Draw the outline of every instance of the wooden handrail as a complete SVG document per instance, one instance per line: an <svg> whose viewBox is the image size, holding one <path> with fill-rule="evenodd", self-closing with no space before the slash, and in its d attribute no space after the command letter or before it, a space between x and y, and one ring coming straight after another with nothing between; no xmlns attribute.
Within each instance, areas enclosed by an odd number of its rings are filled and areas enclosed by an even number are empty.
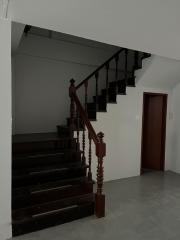
<svg viewBox="0 0 180 240"><path fill-rule="evenodd" d="M97 191L95 194L95 213L97 217L105 217L105 196L103 193L104 174L103 165L103 160L106 155L106 145L103 141L104 135L101 131L97 135L88 117L92 115L95 119L94 111L96 115L96 113L99 109L99 71L105 68L106 72L105 83L105 88L103 92L103 98L105 93L105 100L107 104L109 100L109 92L110 88L109 79L109 66L111 61L115 59L115 90L117 95L119 88L118 84L119 82L119 53L125 52L124 58L125 62L124 71L124 78L122 81L126 88L128 81L128 49L122 48L112 56L94 71L80 83L76 87L74 79L70 80L71 84L69 90L69 95L71 100L70 105L70 130L72 138L74 138L74 131L78 132L77 133L77 138L76 143L77 149L80 149L79 134L79 119L83 120L82 121L82 149L81 164L84 166L88 166L88 171L87 176L88 176L88 180L92 181L91 162L92 162L91 145L91 141L93 140L95 147L97 159ZM89 79L94 76L95 90L94 102L88 105L88 87ZM82 86L84 86L84 106L82 105L76 92ZM86 138L85 133L86 127L88 132L89 145L88 158L88 165L86 163ZM130 73L133 74L134 79L134 72L138 67L138 53L135 53L134 58L135 65Z"/></svg>
<svg viewBox="0 0 180 240"><path fill-rule="evenodd" d="M91 124L87 114L82 105L76 93L76 88L74 84L75 83L74 79L71 79L71 84L69 90L69 95L71 100L70 109L71 120L70 123L71 135L73 138L73 134L75 129L75 112L78 112L78 114L83 122L83 125L87 127L88 133L89 141L93 140L96 148L96 155L98 160L97 163L97 191L95 195L95 212L96 216L100 218L105 216L105 196L103 193L103 159L106 154L106 145L103 141L104 134L101 132L97 134ZM85 127L83 127L83 147L82 164L86 164L85 151ZM89 173L88 171L88 176L91 180L92 175L91 170ZM89 154L89 158L90 156L89 162L91 165L91 153L90 151ZM90 148L91 152L91 143L89 144ZM91 166L89 166L89 169L91 169Z"/></svg>
<svg viewBox="0 0 180 240"><path fill-rule="evenodd" d="M96 82L95 81L96 87L96 111L98 108L97 102L98 94L98 86L99 72L102 68L106 67L107 74L106 83L106 96L108 93L107 89L108 87L108 71L110 62L114 59L116 60L116 82L118 78L118 64L119 54L124 51L126 52L126 48L122 48L112 56L94 71L79 84L75 88L75 83L74 79L71 79L71 84L69 90L69 95L71 100L70 109L70 122L71 136L73 137L74 133L76 120L79 122L79 119L76 119L75 112L78 113L77 114L83 122L82 143L82 157L81 161L84 166L86 164L85 147L85 127L88 131L89 145L89 166L88 179L92 181L91 164L91 139L94 142L96 151L97 160L97 191L95 195L95 213L97 217L105 217L105 196L103 193L103 183L104 179L103 168L103 159L106 154L106 145L103 141L104 134L101 132L97 134L92 126L87 114L87 96L88 80L93 76L95 76ZM85 89L85 107L83 107L76 93L79 88L84 85ZM77 125L77 145L79 145L79 128Z"/></svg>
<svg viewBox="0 0 180 240"><path fill-rule="evenodd" d="M110 62L117 56L122 52L125 50L126 50L126 48L122 48L112 56L106 61L101 65L87 77L80 83L76 86L76 90L77 90L87 81L104 67Z"/></svg>

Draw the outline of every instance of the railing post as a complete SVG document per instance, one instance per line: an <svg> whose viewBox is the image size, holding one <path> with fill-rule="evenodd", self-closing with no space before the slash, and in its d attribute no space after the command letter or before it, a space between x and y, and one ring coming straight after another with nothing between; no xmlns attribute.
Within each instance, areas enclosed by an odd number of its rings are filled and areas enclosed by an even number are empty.
<svg viewBox="0 0 180 240"><path fill-rule="evenodd" d="M78 151L80 146L79 137L79 127L80 129L79 122L79 113L77 107L76 109L76 120L77 118L76 124L77 138L77 149Z"/></svg>
<svg viewBox="0 0 180 240"><path fill-rule="evenodd" d="M76 91L75 84L74 85L75 81L76 80L72 79L70 80L69 95L71 100L70 101L70 128L71 134L70 132L72 139L74 135L75 125L75 104L73 99L73 95Z"/></svg>
<svg viewBox="0 0 180 240"><path fill-rule="evenodd" d="M106 216L105 215L105 196L103 193L103 182L104 178L103 167L103 159L106 154L106 145L103 141L104 134L101 132L97 134L99 141L96 145L96 155L98 158L97 175L97 191L95 195L95 213L98 218Z"/></svg>
<svg viewBox="0 0 180 240"><path fill-rule="evenodd" d="M137 69L138 67L138 65L139 53L140 52L136 51L134 53L134 69Z"/></svg>
<svg viewBox="0 0 180 240"><path fill-rule="evenodd" d="M115 70L115 74L116 88L116 92L118 92L118 66L119 56L118 54L115 58L116 67Z"/></svg>
<svg viewBox="0 0 180 240"><path fill-rule="evenodd" d="M125 49L125 77L126 87L128 84L128 49Z"/></svg>
<svg viewBox="0 0 180 240"><path fill-rule="evenodd" d="M84 102L86 114L87 112L87 108L88 94L88 81L86 81L84 85L85 87L85 93L84 98L85 98Z"/></svg>
<svg viewBox="0 0 180 240"><path fill-rule="evenodd" d="M99 73L98 71L95 75L96 83L96 111L98 111L98 92L99 94L98 85Z"/></svg>
<svg viewBox="0 0 180 240"><path fill-rule="evenodd" d="M88 165L88 180L90 180L91 182L92 178L91 166L92 156L92 150L91 148L92 140L89 132L88 136L89 140L89 150L88 163L89 167Z"/></svg>
<svg viewBox="0 0 180 240"><path fill-rule="evenodd" d="M82 138L82 165L85 165L86 163L85 148L86 147L85 144L86 144L85 139L85 123L83 123L83 127Z"/></svg>
<svg viewBox="0 0 180 240"><path fill-rule="evenodd" d="M107 63L106 66L106 103L108 103L108 98L109 94L108 90L109 86L109 63Z"/></svg>

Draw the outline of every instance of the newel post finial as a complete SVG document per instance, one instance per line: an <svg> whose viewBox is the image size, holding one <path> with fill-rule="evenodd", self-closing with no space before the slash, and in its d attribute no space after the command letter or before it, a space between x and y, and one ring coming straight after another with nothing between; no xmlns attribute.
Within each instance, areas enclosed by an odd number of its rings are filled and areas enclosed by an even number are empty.
<svg viewBox="0 0 180 240"><path fill-rule="evenodd" d="M74 87L75 80L72 78L70 81L71 85L73 85Z"/></svg>
<svg viewBox="0 0 180 240"><path fill-rule="evenodd" d="M75 80L72 78L70 81L69 94L70 98L72 96L70 95L76 91L75 84Z"/></svg>
<svg viewBox="0 0 180 240"><path fill-rule="evenodd" d="M97 135L99 139L100 142L103 142L104 134L103 132L99 132Z"/></svg>

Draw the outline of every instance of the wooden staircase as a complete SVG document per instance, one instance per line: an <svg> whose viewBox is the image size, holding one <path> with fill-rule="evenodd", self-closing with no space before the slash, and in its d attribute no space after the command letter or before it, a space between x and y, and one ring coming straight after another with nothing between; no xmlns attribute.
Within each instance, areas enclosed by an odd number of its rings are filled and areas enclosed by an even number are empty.
<svg viewBox="0 0 180 240"><path fill-rule="evenodd" d="M63 223L94 214L94 205L93 182L86 177L87 165L81 165L81 155L82 153L77 147L75 138L71 138L68 134L60 136L56 133L45 133L43 134L38 134L16 135L13 139L13 160L12 197L12 202L13 236L22 234Z"/></svg>
<svg viewBox="0 0 180 240"><path fill-rule="evenodd" d="M135 50L134 62L131 61L131 66L128 66L128 50L125 50L125 64L124 69L123 68L124 74L123 75L121 70L121 76L118 76L118 59L116 55L115 54L116 65L114 81L113 82L111 78L110 80L108 74L109 66L109 62L106 63L106 71L107 69L106 78L106 88L100 90L96 90L96 94L93 98L93 102L87 102L87 108L88 118L92 120L92 121L96 120L96 113L99 112L106 112L107 103L116 103L116 99L117 95L126 95L126 88L129 87L135 87L135 81L136 77L135 75L135 71L142 68L142 60L151 56L150 54L146 53L136 52ZM95 79L96 77L96 88L98 88L99 74L96 74Z"/></svg>
<svg viewBox="0 0 180 240"><path fill-rule="evenodd" d="M105 216L105 196L103 193L103 159L106 153L106 146L103 140L104 134L100 133L96 134L89 120L96 120L96 113L99 111L106 111L107 103L116 103L116 98L117 94L126 94L126 86L135 87L135 71L142 67L142 60L150 56L150 54L133 51L133 63L131 71L128 69L128 49L121 49L97 69L76 87L72 79L69 91L69 95L71 100L70 111L70 117L67 121L67 126L58 126L57 133L42 133L17 135L13 136L13 140L12 183L12 218L13 236L19 235L53 226L95 214L98 218ZM97 159L97 190L95 194L93 192L93 184L91 168L92 157L91 152L92 142L95 146ZM95 95L92 102L88 102L88 83L92 76L95 80ZM98 90L99 73L104 67L106 70L106 88ZM118 62L122 53L124 53L124 59L123 78L118 77L119 69ZM110 81L109 76L109 69L111 61L115 61L115 79ZM84 104L81 103L76 92L80 87L84 87ZM85 153L86 144L85 139L85 134L88 134L88 157ZM82 134L82 144L80 144L80 134ZM76 137L73 136L76 131Z"/></svg>

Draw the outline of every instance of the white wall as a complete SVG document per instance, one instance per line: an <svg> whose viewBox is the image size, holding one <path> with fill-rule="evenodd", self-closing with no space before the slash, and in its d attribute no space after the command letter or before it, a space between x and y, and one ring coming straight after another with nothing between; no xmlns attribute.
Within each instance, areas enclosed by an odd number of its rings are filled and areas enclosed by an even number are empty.
<svg viewBox="0 0 180 240"><path fill-rule="evenodd" d="M23 34L25 25L23 24L12 22L11 40L11 47L12 53L13 55L16 51L19 45L21 38Z"/></svg>
<svg viewBox="0 0 180 240"><path fill-rule="evenodd" d="M152 87L167 89L173 89L180 81L180 62L179 60L175 60L154 55L153 55L148 59L143 61L143 66L142 70L137 71L136 74L137 79L138 83L145 87L147 87L154 88Z"/></svg>
<svg viewBox="0 0 180 240"><path fill-rule="evenodd" d="M171 169L176 172L179 173L180 173L180 129L179 125L180 121L180 110L179 106L180 102L180 84L179 84L173 89L172 98L172 104L173 112L172 116L173 120L173 126L172 143L173 159L172 157Z"/></svg>
<svg viewBox="0 0 180 240"><path fill-rule="evenodd" d="M0 102L0 159L0 239L4 240L11 237L11 25L10 21L0 19L0 36L1 34L0 43Z"/></svg>
<svg viewBox="0 0 180 240"><path fill-rule="evenodd" d="M165 164L165 170L172 170L173 154L173 131L172 108L172 90L173 88L171 80L175 80L180 82L179 75L179 67L180 63L175 61L175 66L177 63L176 76L175 78L174 72L171 68L173 64L169 60L154 55L151 59L144 60L142 70L136 71L137 79L137 84L136 88L127 88L127 96L117 96L117 104L108 104L107 113L97 113L97 122L91 122L97 133L101 130L105 135L104 139L107 145L107 155L104 160L105 181L140 175L141 146L142 126L143 96L143 92L167 93L168 95L167 117L166 128L166 141ZM96 178L97 159L94 153L93 158L93 176ZM166 77L165 72L169 70L169 73ZM168 77L172 75L172 78ZM88 144L88 139L86 141Z"/></svg>
<svg viewBox="0 0 180 240"><path fill-rule="evenodd" d="M113 46L108 46L96 43L96 45L85 41L78 43L70 41L66 41L51 39L39 36L28 34L28 37L23 37L18 50L13 57L13 129L15 133L49 132L56 131L56 125L62 124L66 124L66 118L69 117L69 98L68 94L69 82L72 77L76 80L76 84L81 81L100 65L109 58L112 54L116 52L118 48ZM95 81L91 80L92 84L89 84L88 91L89 96L95 95ZM100 85L105 84L105 72L101 72L100 77L101 81ZM115 76L115 72L112 70L109 74Z"/></svg>
<svg viewBox="0 0 180 240"><path fill-rule="evenodd" d="M12 20L23 23L46 28L74 35L124 47L135 49L171 58L180 59L180 50L179 46L180 38L180 28L179 30L180 16L179 12L180 6L180 1L176 0L153 0L149 1L141 0L110 0L100 0L96 1L82 0L50 0L52 1L46 0L11 0L8 9L8 15Z"/></svg>
<svg viewBox="0 0 180 240"><path fill-rule="evenodd" d="M167 90L159 89L145 88L141 86L137 86L136 88L127 88L127 96L117 96L117 104L108 104L107 113L97 113L97 122L92 122L93 127L95 128L96 132L102 131L105 135L104 141L106 142L107 146L107 155L104 160L104 171L105 181L123 178L128 177L140 175L141 146L142 126L142 116L143 92L160 92L168 94L167 124L166 135L166 148L165 167L166 171L170 169L170 164L172 151L171 149L172 143L171 134L172 130L172 126L171 119L169 118L171 102L171 91ZM96 177L97 158L93 154L93 175L95 179Z"/></svg>

